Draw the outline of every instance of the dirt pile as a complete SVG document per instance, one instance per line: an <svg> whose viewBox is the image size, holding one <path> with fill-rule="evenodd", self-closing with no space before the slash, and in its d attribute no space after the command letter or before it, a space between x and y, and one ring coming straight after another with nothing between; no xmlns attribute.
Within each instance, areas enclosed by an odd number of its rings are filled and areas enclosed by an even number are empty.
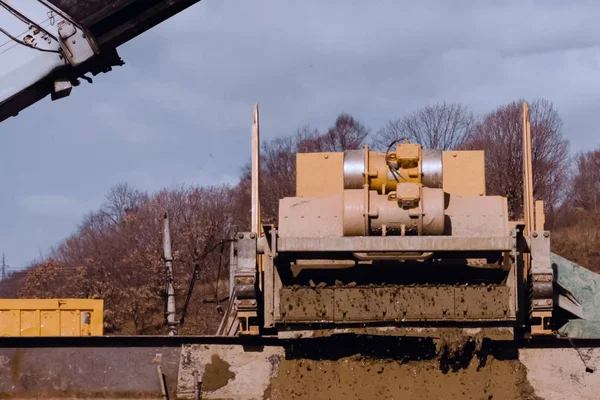
<svg viewBox="0 0 600 400"><path fill-rule="evenodd" d="M526 369L517 359L500 359L490 356L480 359L476 357L453 364L442 365L438 359L404 361L400 360L384 360L358 356L352 356L336 360L288 359L281 362L277 377L272 378L270 387L265 394L265 399L338 399L342 400L361 399L528 399L538 399L526 378Z"/></svg>

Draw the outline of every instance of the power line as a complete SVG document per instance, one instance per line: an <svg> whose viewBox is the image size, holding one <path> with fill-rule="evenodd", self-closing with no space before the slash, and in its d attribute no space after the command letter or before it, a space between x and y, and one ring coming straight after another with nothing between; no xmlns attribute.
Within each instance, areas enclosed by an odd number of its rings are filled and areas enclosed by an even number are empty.
<svg viewBox="0 0 600 400"><path fill-rule="evenodd" d="M49 15L47 19L39 23L36 22L28 18L1 0L0 1L0 6L2 7L21 21L30 26L36 28L58 43L57 38L41 25L50 20L50 25L53 25L53 15ZM20 36L26 34L28 31L22 33L16 36L14 36L0 26L0 32L7 36L10 40L0 45L1 48L11 41L15 42L17 45L21 45L27 47L43 52L63 54L60 51L48 49L39 48L22 40L19 39ZM14 46L5 49L1 54L13 48Z"/></svg>
<svg viewBox="0 0 600 400"><path fill-rule="evenodd" d="M9 5L4 1L0 0L0 6L4 8L18 19L27 24L29 24L37 28L53 39L54 41L58 42L58 39L52 34L46 30L37 23L31 19L21 13L16 9Z"/></svg>
<svg viewBox="0 0 600 400"><path fill-rule="evenodd" d="M61 52L57 50L45 49L39 48L33 45L19 39L13 36L8 32L2 28L0 26L0 32L1 32L12 40L21 45L38 51L52 53L62 54Z"/></svg>
<svg viewBox="0 0 600 400"><path fill-rule="evenodd" d="M47 18L47 19L39 23L41 24L45 24L44 27L45 28L52 24L48 22L50 19L51 18ZM30 30L29 29L17 35L15 35L16 38L20 38L20 37L25 35L25 34L29 33ZM5 43L0 44L0 48L10 43L14 43L15 42L11 39L8 40L4 42ZM17 45L16 43L15 46Z"/></svg>

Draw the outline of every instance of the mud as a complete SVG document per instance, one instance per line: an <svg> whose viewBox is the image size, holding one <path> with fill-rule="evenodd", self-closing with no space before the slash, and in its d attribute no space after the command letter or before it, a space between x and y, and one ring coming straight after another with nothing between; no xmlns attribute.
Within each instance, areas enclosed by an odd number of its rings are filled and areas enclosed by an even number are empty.
<svg viewBox="0 0 600 400"><path fill-rule="evenodd" d="M298 341L286 349L285 357L281 359L277 375L271 378L270 386L265 392L264 399L338 399L345 400L374 398L379 399L519 399L538 400L527 378L527 368L518 361L518 353L515 348L502 346L476 336L466 336L460 331L448 331L445 335L435 339L384 337L367 337L358 339L353 335Z"/></svg>
<svg viewBox="0 0 600 400"><path fill-rule="evenodd" d="M235 378L235 374L230 369L231 365L220 358L217 354L213 354L211 358L211 362L207 364L201 381L202 383L202 390L209 391L214 391L223 387L232 379Z"/></svg>
<svg viewBox="0 0 600 400"><path fill-rule="evenodd" d="M459 321L480 320L502 320L511 318L510 305L510 288L505 286L487 285L479 285L467 287L459 286L432 285L422 286L400 286L396 285L380 286L333 287L321 288L317 285L316 287L285 287L280 290L280 313L284 322L302 321L339 321L348 322L428 320L455 320Z"/></svg>
<svg viewBox="0 0 600 400"><path fill-rule="evenodd" d="M444 351L449 347L453 347L457 341L459 345L464 345L470 342L475 342L480 349L485 339L501 341L511 341L514 337L512 330L507 328L490 327L472 328L465 327L461 328L443 327L422 327L376 326L358 326L327 328L318 328L313 325L309 330L303 330L299 328L295 330L281 331L279 333L281 337L300 339L307 338L324 338L336 335L351 334L361 336L384 336L414 338L431 339L438 348L438 354Z"/></svg>
<svg viewBox="0 0 600 400"><path fill-rule="evenodd" d="M474 335L466 335L462 329L445 328L447 329L440 329L439 331L438 337L433 339L432 340L436 348L436 356L442 360L444 356L453 359L460 357L466 351L469 356L469 351L471 351L475 354L481 354L483 349L484 335L483 331L480 332Z"/></svg>
<svg viewBox="0 0 600 400"><path fill-rule="evenodd" d="M476 358L472 358L469 363L455 371L451 369L445 372L438 360L427 360L403 362L399 360L379 360L355 356L336 360L282 360L277 377L272 378L270 386L265 393L265 399L339 399L343 400L375 398L380 399L511 399L538 399L526 378L526 368L517 360L503 360L490 357L483 364Z"/></svg>

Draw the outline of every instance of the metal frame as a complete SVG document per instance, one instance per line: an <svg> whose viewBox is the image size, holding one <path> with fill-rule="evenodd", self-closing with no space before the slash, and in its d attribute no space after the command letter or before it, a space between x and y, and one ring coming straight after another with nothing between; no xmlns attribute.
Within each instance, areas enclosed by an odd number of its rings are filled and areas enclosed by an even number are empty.
<svg viewBox="0 0 600 400"><path fill-rule="evenodd" d="M499 252L505 254L505 261L509 265L506 285L497 287L502 295L501 305L485 304L483 290L487 296L487 288L469 287L469 294L462 292L463 287L434 286L382 288L370 292L374 297L369 297L359 288L354 289L330 287L320 289L308 288L281 292L281 280L277 277L278 288L267 282L265 297L265 316L265 327L275 326L280 330L295 324L333 323L335 327L342 329L356 323L382 323L388 327L396 326L402 328L407 324L424 323L454 323L460 326L477 321L503 326L508 323L518 326L522 325L524 308L518 304L524 298L519 292L523 290L520 280L519 268L523 268L522 248L526 245L522 233L522 226L518 225L511 232L510 236L494 237L409 236L401 237L350 237L294 238L278 237L275 229L269 229L272 238L271 247L275 253L302 253L307 255L319 253L334 254L365 251L374 252L398 252L407 251L473 253ZM425 310L429 307L426 300L418 308L426 314L421 315L398 312L395 300L386 305L377 303L383 297L402 296L402 290L417 291L412 302L417 301L420 295L424 299L438 296L440 290L448 291L447 295L454 298L452 309L441 310L435 315ZM298 290L307 291L302 299L312 298L315 306L326 311L322 317L308 315L299 319L292 317L281 308L290 302L282 297ZM338 309L336 291L343 297L351 292L362 299L357 298L353 304L357 302L361 305L374 302L371 306L376 313L385 311L387 317L381 320L371 317L364 319L355 317L341 316L344 310ZM265 264L265 282L276 279L277 265L273 258L266 257L271 261ZM482 313L482 308L491 307L502 307L502 314L490 317L480 317L474 314ZM460 300L466 295L471 296L469 309L463 316L463 304ZM474 301L472 296L481 297L481 301ZM271 302L269 290L273 290Z"/></svg>
<svg viewBox="0 0 600 400"><path fill-rule="evenodd" d="M279 237L277 252L345 252L408 251L414 252L419 251L497 251L511 251L513 247L511 236L493 237L464 237L442 236L429 236L381 237L368 236L364 237L336 237L302 238Z"/></svg>

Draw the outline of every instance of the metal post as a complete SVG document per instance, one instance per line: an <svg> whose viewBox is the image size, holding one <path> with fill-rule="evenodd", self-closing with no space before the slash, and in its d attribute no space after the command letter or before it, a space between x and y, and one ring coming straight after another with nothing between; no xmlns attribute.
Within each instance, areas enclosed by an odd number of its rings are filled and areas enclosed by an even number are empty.
<svg viewBox="0 0 600 400"><path fill-rule="evenodd" d="M200 400L200 389L198 375L198 371L196 370L193 371L194 392L194 400Z"/></svg>
<svg viewBox="0 0 600 400"><path fill-rule="evenodd" d="M177 323L175 319L176 314L175 293L173 282L173 277L172 254L169 223L168 214L165 212L163 222L163 247L166 277L167 301L167 311L166 309L167 324L169 328L169 336L173 336L177 334Z"/></svg>
<svg viewBox="0 0 600 400"><path fill-rule="evenodd" d="M251 182L252 186L251 191L251 232L255 232L259 236L261 235L260 212L260 141L259 137L260 133L259 126L259 119L258 104L255 103L253 112L254 116L254 122L252 128L252 152L251 156L252 162L252 171Z"/></svg>
<svg viewBox="0 0 600 400"><path fill-rule="evenodd" d="M5 257L4 252L2 256L1 280L7 279L6 278L6 270L7 266L5 262Z"/></svg>
<svg viewBox="0 0 600 400"><path fill-rule="evenodd" d="M525 225L525 235L529 235L535 230L534 223L534 209L533 188L532 155L531 132L529 117L528 103L522 102L523 132L522 144L523 150L523 209Z"/></svg>
<svg viewBox="0 0 600 400"><path fill-rule="evenodd" d="M526 238L534 231L533 205L532 166L531 135L529 117L529 111L527 102L523 101L522 106L522 127L523 133L522 137L523 177L523 219L525 224L523 233ZM524 273L523 278L527 281L530 271L531 264L530 253L524 254L523 267L524 265Z"/></svg>
<svg viewBox="0 0 600 400"><path fill-rule="evenodd" d="M252 193L252 213L251 232L256 233L256 236L260 238L263 234L262 230L260 206L260 134L259 113L258 104L255 104L253 110L254 120L252 128ZM257 258L258 280L259 289L262 290L263 284L262 280L263 278L262 272L263 270L262 257L260 254Z"/></svg>
<svg viewBox="0 0 600 400"><path fill-rule="evenodd" d="M169 398L164 375L162 371L161 365L157 365L157 372L163 400L169 400Z"/></svg>

